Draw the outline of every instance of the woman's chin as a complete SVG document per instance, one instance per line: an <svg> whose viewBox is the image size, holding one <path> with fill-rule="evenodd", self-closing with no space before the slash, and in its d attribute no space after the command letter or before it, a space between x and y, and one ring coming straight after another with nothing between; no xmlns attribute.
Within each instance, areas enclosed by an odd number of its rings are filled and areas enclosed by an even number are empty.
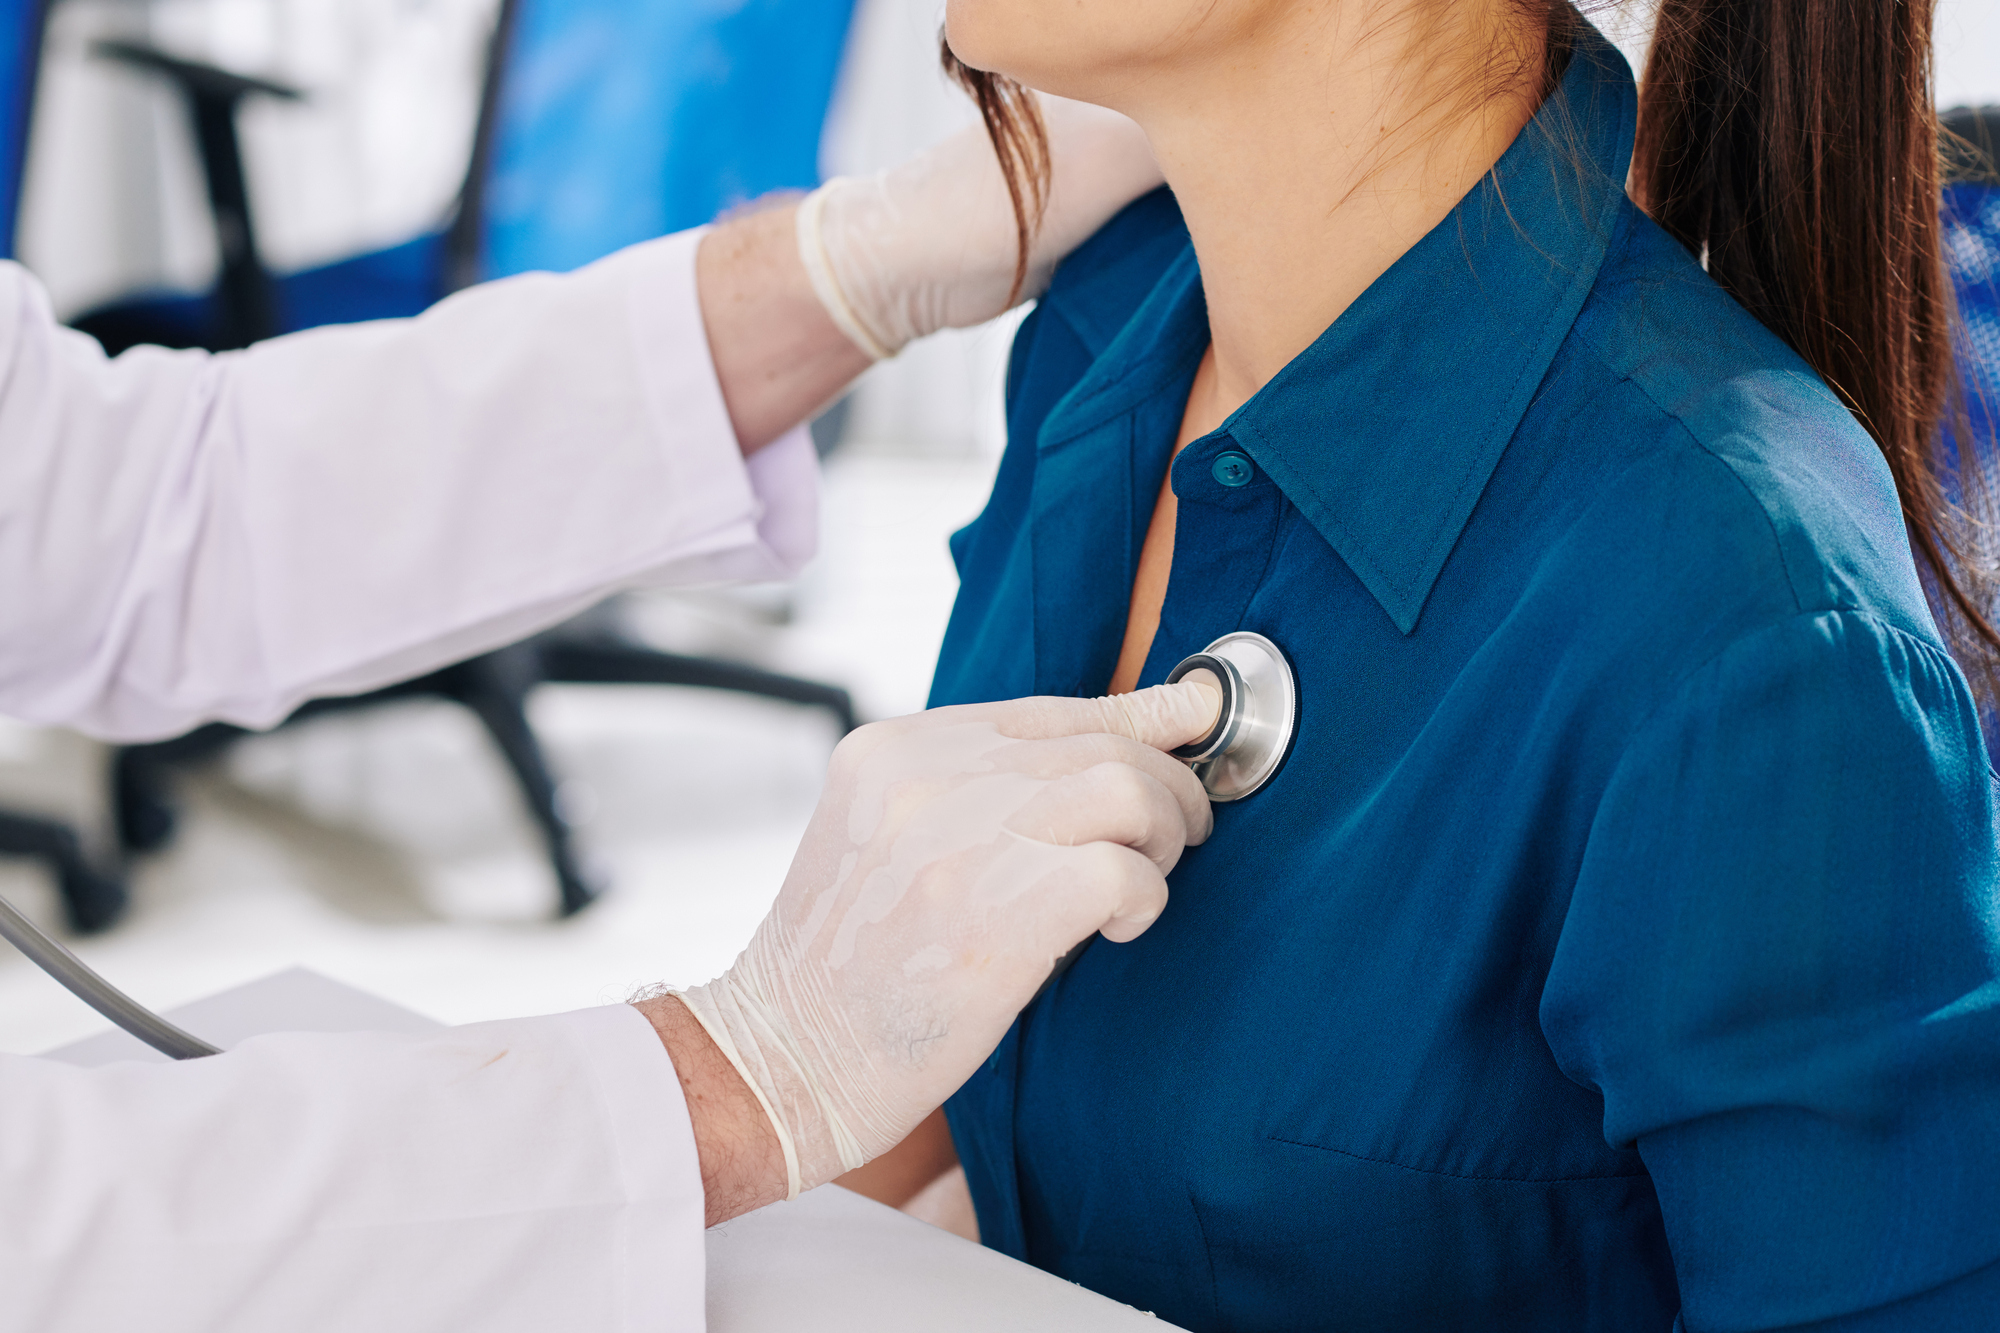
<svg viewBox="0 0 2000 1333"><path fill-rule="evenodd" d="M1008 73L1006 67L1008 50L1019 45L1018 36L1022 15L1003 0L950 0L946 7L945 36L952 53L963 63L981 72Z"/></svg>
<svg viewBox="0 0 2000 1333"><path fill-rule="evenodd" d="M1003 75L1029 87L1078 100L1091 100L1088 89L1100 80L1093 77L1102 62L1092 59L1094 40L1087 23L1080 32L1069 10L1035 0L948 0L945 30L951 51L964 64L979 71Z"/></svg>

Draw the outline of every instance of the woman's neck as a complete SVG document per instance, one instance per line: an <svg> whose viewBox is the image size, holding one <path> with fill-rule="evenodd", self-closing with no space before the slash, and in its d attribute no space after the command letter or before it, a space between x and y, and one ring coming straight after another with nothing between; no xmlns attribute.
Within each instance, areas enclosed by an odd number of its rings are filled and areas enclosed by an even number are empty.
<svg viewBox="0 0 2000 1333"><path fill-rule="evenodd" d="M1234 34L1226 57L1145 82L1119 105L1146 129L1187 222L1200 263L1214 347L1204 390L1217 421L1255 393L1320 335L1367 287L1441 220L1503 153L1533 112L1542 88L1541 36L1521 33L1504 0L1490 5L1447 6L1431 30L1364 3L1288 6L1260 31Z"/></svg>

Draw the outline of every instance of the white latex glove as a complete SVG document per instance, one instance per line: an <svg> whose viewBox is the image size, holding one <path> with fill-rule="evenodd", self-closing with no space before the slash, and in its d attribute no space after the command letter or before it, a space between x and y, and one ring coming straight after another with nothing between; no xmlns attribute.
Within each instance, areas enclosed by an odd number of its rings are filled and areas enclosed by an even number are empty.
<svg viewBox="0 0 2000 1333"><path fill-rule="evenodd" d="M1212 829L1209 800L1191 770L1161 751L1202 736L1213 723L1220 696L1192 682L1096 700L1041 698L939 709L862 728L841 742L824 793L773 909L728 973L680 997L759 1098L785 1154L788 1197L853 1169L896 1144L973 1073L1064 954L1098 930L1114 942L1136 938L1165 908L1167 871Z"/></svg>
<svg viewBox="0 0 2000 1333"><path fill-rule="evenodd" d="M910 341L945 328L970 327L1005 311L1017 261L1017 230L1004 179L983 126L974 124L898 167L867 177L832 179L802 203L797 212L800 254L817 294L833 320L854 343L878 361L892 356ZM1164 182L1140 127L1119 112L1037 93L1048 135L1052 173L1047 209L1034 239L1021 300L1044 291L1058 262L1126 204Z"/></svg>

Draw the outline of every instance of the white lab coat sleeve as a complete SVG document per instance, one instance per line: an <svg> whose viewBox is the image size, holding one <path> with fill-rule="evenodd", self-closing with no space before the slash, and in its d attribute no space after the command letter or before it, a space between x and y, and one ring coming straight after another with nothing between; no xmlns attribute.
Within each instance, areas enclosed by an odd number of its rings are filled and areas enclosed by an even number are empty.
<svg viewBox="0 0 2000 1333"><path fill-rule="evenodd" d="M704 1202L693 1135L675 1069L647 1019L627 1005L549 1017L480 1024L429 1035L284 1034L252 1039L223 1055L172 1065L133 1062L88 1069L18 1055L0 1057L0 1326L7 1333L321 1333L700 1333L704 1326Z"/></svg>
<svg viewBox="0 0 2000 1333"><path fill-rule="evenodd" d="M210 719L269 726L309 696L364 691L500 645L561 620L614 590L642 585L788 577L816 543L817 463L803 430L742 459L711 362L695 288L696 231L634 247L571 275L526 275L462 292L419 318L312 330L220 356L142 348L108 361L92 340L56 325L41 287L18 265L0 264L0 623L0 713L129 741L163 737Z"/></svg>

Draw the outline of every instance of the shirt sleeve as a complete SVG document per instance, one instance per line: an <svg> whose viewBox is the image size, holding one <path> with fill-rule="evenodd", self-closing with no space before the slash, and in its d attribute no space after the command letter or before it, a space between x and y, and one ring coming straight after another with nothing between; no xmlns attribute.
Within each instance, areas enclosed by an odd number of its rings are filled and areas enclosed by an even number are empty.
<svg viewBox="0 0 2000 1333"><path fill-rule="evenodd" d="M803 430L742 459L716 380L695 289L696 231L634 247L571 275L526 275L462 292L419 318L317 329L221 355L142 348L108 361L91 339L55 325L45 294L20 267L0 263L0 587L0 712L122 740L156 739L210 719L269 726L309 696L364 691L496 647L553 624L621 587L789 576L815 545L817 464Z"/></svg>
<svg viewBox="0 0 2000 1333"><path fill-rule="evenodd" d="M371 1332L375 1333L700 1333L704 1326L704 1207L696 1150L677 1074L649 1022L627 1005L556 1016L476 1025L430 1035L286 1034L253 1039L222 1055L175 1064L127 1063L87 1069L19 1056L0 1059L0 1331L66 1333L142 1328L157 1333Z"/></svg>
<svg viewBox="0 0 2000 1333"><path fill-rule="evenodd" d="M1640 729L1623 758L1594 824L1542 1004L1542 1026L1565 1073L1604 1095L1606 1139L1640 1152L1657 1190L1689 1330L1989 1330L2000 1299L2000 910L1996 895L1993 788L1972 698L1956 667L1936 645L1856 613L1807 614L1739 641L1701 670Z"/></svg>

